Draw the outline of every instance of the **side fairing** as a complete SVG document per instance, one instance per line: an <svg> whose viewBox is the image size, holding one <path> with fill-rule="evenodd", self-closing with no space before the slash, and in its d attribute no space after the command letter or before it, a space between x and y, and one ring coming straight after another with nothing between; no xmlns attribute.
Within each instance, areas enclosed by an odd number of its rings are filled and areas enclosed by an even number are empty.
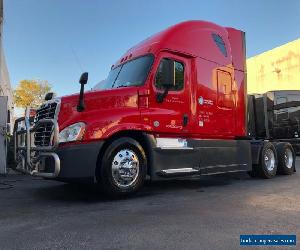
<svg viewBox="0 0 300 250"><path fill-rule="evenodd" d="M246 51L245 34L243 31L237 30L233 28L226 28L231 48L232 60L232 64L234 68L235 78L236 82L239 87L237 91L238 91L238 100L236 112L237 119L236 126L237 131L236 134L238 136L243 136L247 135L248 128L247 127L247 80L246 57Z"/></svg>

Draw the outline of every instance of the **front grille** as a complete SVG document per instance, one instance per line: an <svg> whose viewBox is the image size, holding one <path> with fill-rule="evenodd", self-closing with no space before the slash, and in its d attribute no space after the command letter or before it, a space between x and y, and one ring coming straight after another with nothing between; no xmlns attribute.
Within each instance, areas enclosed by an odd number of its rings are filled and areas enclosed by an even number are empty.
<svg viewBox="0 0 300 250"><path fill-rule="evenodd" d="M36 122L42 119L54 119L57 106L57 103L55 102L51 103L46 103L41 106L36 112L35 121Z"/></svg>
<svg viewBox="0 0 300 250"><path fill-rule="evenodd" d="M34 137L35 146L39 146L41 147L46 146L50 146L51 144L51 136L53 132L53 124L49 123L45 124L43 124L38 127L35 132Z"/></svg>
<svg viewBox="0 0 300 250"><path fill-rule="evenodd" d="M34 142L35 146L43 147L47 146L51 146L52 142L51 140L54 129L54 124L52 123L42 123L38 125L39 126L35 129L34 136ZM49 103L45 103L36 111L36 115L34 120L35 124L39 121L43 119L55 119L58 106L58 102L53 102Z"/></svg>

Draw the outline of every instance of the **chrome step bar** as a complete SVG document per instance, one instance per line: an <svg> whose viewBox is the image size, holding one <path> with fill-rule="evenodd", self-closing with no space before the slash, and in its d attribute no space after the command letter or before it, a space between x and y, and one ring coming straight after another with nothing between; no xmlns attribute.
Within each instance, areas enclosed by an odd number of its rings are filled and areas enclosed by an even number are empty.
<svg viewBox="0 0 300 250"><path fill-rule="evenodd" d="M200 174L200 170L199 169L191 168L179 168L177 169L165 169L158 172L156 173L160 176L166 177L170 176L185 176L189 175Z"/></svg>

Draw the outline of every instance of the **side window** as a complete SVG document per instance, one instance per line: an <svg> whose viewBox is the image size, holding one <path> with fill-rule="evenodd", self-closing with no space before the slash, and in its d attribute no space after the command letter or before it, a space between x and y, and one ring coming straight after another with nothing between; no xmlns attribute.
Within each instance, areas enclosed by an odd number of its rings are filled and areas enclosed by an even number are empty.
<svg viewBox="0 0 300 250"><path fill-rule="evenodd" d="M226 57L227 57L227 52L226 48L225 43L222 38L222 37L214 33L213 32L212 37L216 45L220 50L222 54Z"/></svg>
<svg viewBox="0 0 300 250"><path fill-rule="evenodd" d="M276 101L277 106L279 104L285 104L287 102L287 98L285 97L278 97Z"/></svg>
<svg viewBox="0 0 300 250"><path fill-rule="evenodd" d="M217 102L219 107L232 108L234 107L232 92L232 79L230 73L223 71L218 70L217 73L217 83L218 87Z"/></svg>
<svg viewBox="0 0 300 250"><path fill-rule="evenodd" d="M178 91L183 89L184 85L184 64L180 62L167 58L163 58L160 63L156 74L155 81L155 87L158 89L164 89L163 85L164 85L163 81L167 78L163 76L165 75L167 70L171 70L173 73L174 77L173 83L170 84L172 85L169 89L169 90ZM169 65L171 65L171 69L170 69Z"/></svg>
<svg viewBox="0 0 300 250"><path fill-rule="evenodd" d="M289 94L288 97L288 101L291 102L296 101L300 101L300 96L295 94Z"/></svg>

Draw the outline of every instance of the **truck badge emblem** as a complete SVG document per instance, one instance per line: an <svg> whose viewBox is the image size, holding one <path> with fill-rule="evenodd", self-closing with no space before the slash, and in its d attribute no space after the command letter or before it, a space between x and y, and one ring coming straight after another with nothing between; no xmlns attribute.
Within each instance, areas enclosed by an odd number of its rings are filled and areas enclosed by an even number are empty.
<svg viewBox="0 0 300 250"><path fill-rule="evenodd" d="M204 101L202 96L198 98L198 101L199 105L203 105L203 103Z"/></svg>
<svg viewBox="0 0 300 250"><path fill-rule="evenodd" d="M154 123L154 127L159 127L160 124L159 121L154 121L153 125Z"/></svg>

